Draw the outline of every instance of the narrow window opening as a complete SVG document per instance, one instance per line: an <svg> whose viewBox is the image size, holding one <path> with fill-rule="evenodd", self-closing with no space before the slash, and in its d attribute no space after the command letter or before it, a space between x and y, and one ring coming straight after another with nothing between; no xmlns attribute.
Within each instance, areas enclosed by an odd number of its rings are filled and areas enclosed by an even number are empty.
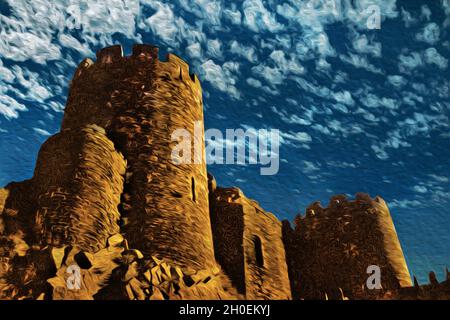
<svg viewBox="0 0 450 320"><path fill-rule="evenodd" d="M253 236L253 241L255 253L256 262L259 267L263 267L264 265L264 260L263 256L261 239L257 236Z"/></svg>
<svg viewBox="0 0 450 320"><path fill-rule="evenodd" d="M195 203L196 201L196 193L195 180L192 176L191 181L191 185L192 199Z"/></svg>

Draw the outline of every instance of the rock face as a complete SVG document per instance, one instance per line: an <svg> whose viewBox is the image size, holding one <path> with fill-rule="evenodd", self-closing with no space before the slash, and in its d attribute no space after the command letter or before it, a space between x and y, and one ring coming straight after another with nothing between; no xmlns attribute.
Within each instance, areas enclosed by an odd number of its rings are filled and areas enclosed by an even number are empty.
<svg viewBox="0 0 450 320"><path fill-rule="evenodd" d="M219 188L212 176L207 178L204 149L202 92L197 76L190 74L188 65L176 56L170 54L165 62L159 60L157 47L136 44L130 57L124 57L120 46L105 48L99 52L95 63L88 59L80 64L73 79L60 133L48 139L40 150L34 175L30 180L10 184L0 190L0 299L321 299L325 298L382 299L424 299L449 298L449 279L440 285L433 276L430 285L412 287L402 252L388 208L382 199L359 195L354 202L335 196L327 209L315 203L307 209L306 216L297 218L294 231L287 221L283 224L236 188ZM369 291L364 289L369 264L381 267L383 289ZM193 154L181 153L185 160L182 164L172 158L179 141L192 136ZM174 132L181 133L172 140Z"/></svg>

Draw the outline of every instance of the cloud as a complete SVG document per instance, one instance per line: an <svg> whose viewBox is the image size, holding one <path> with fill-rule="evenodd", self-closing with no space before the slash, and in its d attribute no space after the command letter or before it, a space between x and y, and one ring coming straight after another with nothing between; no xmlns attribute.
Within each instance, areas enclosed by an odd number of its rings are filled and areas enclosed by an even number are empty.
<svg viewBox="0 0 450 320"><path fill-rule="evenodd" d="M416 38L418 41L422 41L432 45L436 44L439 41L440 37L440 29L438 25L436 23L432 22L433 23L428 23L422 30L422 31L416 34Z"/></svg>
<svg viewBox="0 0 450 320"><path fill-rule="evenodd" d="M262 86L261 80L260 82L259 80L252 78L248 78L246 81L249 85L255 88L261 88Z"/></svg>
<svg viewBox="0 0 450 320"><path fill-rule="evenodd" d="M412 188L413 190L414 191L418 193L427 193L428 189L426 187L419 185L417 185Z"/></svg>
<svg viewBox="0 0 450 320"><path fill-rule="evenodd" d="M16 100L5 94L0 91L0 114L2 114L6 119L10 119L17 118L19 115L18 111L27 111L27 110L26 106L16 101Z"/></svg>
<svg viewBox="0 0 450 320"><path fill-rule="evenodd" d="M307 174L311 174L320 171L321 168L320 167L317 163L312 163L314 162L303 160L305 161L302 161L303 164L302 169L303 173Z"/></svg>
<svg viewBox="0 0 450 320"><path fill-rule="evenodd" d="M294 146L299 146L296 142L302 143L304 147L305 146L304 144L312 141L312 138L308 133L304 132L296 132L291 131L287 132L280 132L280 140L281 142L289 145L290 144Z"/></svg>
<svg viewBox="0 0 450 320"><path fill-rule="evenodd" d="M213 57L217 59L223 59L222 44L218 39L213 39L215 40L208 40L207 43L207 52L208 56Z"/></svg>
<svg viewBox="0 0 450 320"><path fill-rule="evenodd" d="M424 63L421 54L417 52L413 52L408 55L402 54L400 54L398 58L399 60L399 70L403 72L408 72L414 69L424 65Z"/></svg>
<svg viewBox="0 0 450 320"><path fill-rule="evenodd" d="M58 37L59 42L62 46L78 51L81 55L85 57L92 56L93 54L92 50L89 47L86 43L83 44L78 41L79 40L69 34L65 34L61 33Z"/></svg>
<svg viewBox="0 0 450 320"><path fill-rule="evenodd" d="M52 134L50 133L46 130L39 128L33 128L34 131L38 134L44 136L49 136Z"/></svg>
<svg viewBox="0 0 450 320"><path fill-rule="evenodd" d="M363 69L373 73L376 73L381 74L382 70L378 68L371 64L370 63L366 57L351 53L346 54L348 55L342 55L344 54L339 55L339 57L342 61L347 63L357 68Z"/></svg>
<svg viewBox="0 0 450 320"><path fill-rule="evenodd" d="M12 67L12 68L16 81L22 88L22 91L11 87L10 90L12 91L23 100L42 102L51 97L52 93L47 88L47 86L42 85L39 80L40 76L38 73L32 72L27 69L20 68L20 67L16 65Z"/></svg>
<svg viewBox="0 0 450 320"><path fill-rule="evenodd" d="M280 31L283 27L276 19L274 14L267 10L261 0L245 0L242 5L242 9L244 13L244 24L251 30L255 32L260 32L264 31L275 32Z"/></svg>
<svg viewBox="0 0 450 320"><path fill-rule="evenodd" d="M411 14L411 13L406 10L402 7L401 10L401 16L403 21L406 28L408 28L412 25L416 24L417 23L417 19L414 18Z"/></svg>
<svg viewBox="0 0 450 320"><path fill-rule="evenodd" d="M235 8L233 9L225 9L223 13L225 18L229 21L234 25L240 25L242 20L242 15L240 11Z"/></svg>
<svg viewBox="0 0 450 320"><path fill-rule="evenodd" d="M16 78L13 72L12 72L7 68L3 66L3 63L1 59L0 60L0 81L3 81L7 83L12 83L15 79Z"/></svg>
<svg viewBox="0 0 450 320"><path fill-rule="evenodd" d="M157 11L153 15L146 19L146 24L153 34L160 37L165 43L171 44L175 46L177 37L179 33L178 25L184 24L184 19L175 17L172 8L167 4L162 4L158 2L151 1L151 7Z"/></svg>
<svg viewBox="0 0 450 320"><path fill-rule="evenodd" d="M425 62L429 64L433 64L437 66L442 70L447 69L448 65L448 60L438 53L436 49L434 48L427 48L429 49L425 50L424 55Z"/></svg>
<svg viewBox="0 0 450 320"><path fill-rule="evenodd" d="M194 14L197 18L208 25L217 26L221 24L222 6L221 1L209 0L179 0L178 2L181 7L185 10L189 12Z"/></svg>
<svg viewBox="0 0 450 320"><path fill-rule="evenodd" d="M295 124L308 126L311 125L311 121L309 121L309 120L299 116L300 115L290 113L285 110L279 109L273 106L272 105L271 109L274 113L280 116L281 120L289 124Z"/></svg>
<svg viewBox="0 0 450 320"><path fill-rule="evenodd" d="M333 92L332 97L338 102L351 106L355 103L350 92L348 91L343 91L339 92Z"/></svg>
<svg viewBox="0 0 450 320"><path fill-rule="evenodd" d="M254 63L257 62L257 57L255 48L252 46L246 46L237 42L238 41L234 40L230 42L229 47L229 52L238 56L244 58L250 62Z"/></svg>
<svg viewBox="0 0 450 320"><path fill-rule="evenodd" d="M209 82L212 86L221 91L229 94L232 98L236 99L240 99L240 93L236 87L237 78L236 74L239 70L239 64L232 62L227 62L221 66L216 64L212 60L208 60L199 67L199 74L203 80Z"/></svg>
<svg viewBox="0 0 450 320"><path fill-rule="evenodd" d="M19 62L31 60L39 64L46 64L48 61L61 60L61 47L70 46L67 48L79 50L83 53L87 52L87 46L77 44L73 37L66 35L67 31L77 31L83 39L93 45L104 45L112 43L112 35L119 33L125 35L130 39L139 40L135 33L136 18L140 12L139 0L119 0L88 2L80 0L74 0L69 2L43 1L7 0L11 13L9 17L0 14L0 23L2 27L0 33L0 55L5 58ZM59 39L59 44L54 40ZM61 36L62 31L66 34Z"/></svg>
<svg viewBox="0 0 450 320"><path fill-rule="evenodd" d="M359 98L363 105L370 108L375 108L384 107L388 109L394 110L398 109L399 105L399 103L395 100L391 98L381 97L381 98L374 94L370 93L369 93L364 96Z"/></svg>
<svg viewBox="0 0 450 320"><path fill-rule="evenodd" d="M283 51L279 50L275 50L269 55L269 59L264 63L255 66L251 69L253 74L258 77L265 80L271 86L275 86L283 84L286 79L291 78L295 80L296 76L303 74L305 71L304 67L293 57L287 57Z"/></svg>
<svg viewBox="0 0 450 320"><path fill-rule="evenodd" d="M432 14L431 10L430 9L427 5L422 5L421 8L421 13L420 18L429 21Z"/></svg>
<svg viewBox="0 0 450 320"><path fill-rule="evenodd" d="M8 28L7 24L0 32L0 55L7 59L21 62L31 60L40 64L44 64L48 61L53 60L57 60L61 58L61 51L56 45L52 43L50 37L43 35L38 36L30 32L16 32ZM5 21L0 21L1 25Z"/></svg>
<svg viewBox="0 0 450 320"><path fill-rule="evenodd" d="M388 77L387 75L388 82L392 85L397 88L400 88L406 85L407 81L403 76L397 75L389 75Z"/></svg>
<svg viewBox="0 0 450 320"><path fill-rule="evenodd" d="M195 58L201 61L203 56L202 53L201 45L198 43L194 43L186 47L186 52L191 58Z"/></svg>
<svg viewBox="0 0 450 320"><path fill-rule="evenodd" d="M369 54L375 57L381 57L381 53L382 47L380 42L374 42L373 40L369 40L367 36L365 35L361 35L357 34L353 36L353 38L352 43L353 47L358 53L363 54Z"/></svg>
<svg viewBox="0 0 450 320"><path fill-rule="evenodd" d="M394 199L389 202L389 207L391 208L395 208L408 209L420 207L422 204L420 201L416 200L405 199L401 200Z"/></svg>

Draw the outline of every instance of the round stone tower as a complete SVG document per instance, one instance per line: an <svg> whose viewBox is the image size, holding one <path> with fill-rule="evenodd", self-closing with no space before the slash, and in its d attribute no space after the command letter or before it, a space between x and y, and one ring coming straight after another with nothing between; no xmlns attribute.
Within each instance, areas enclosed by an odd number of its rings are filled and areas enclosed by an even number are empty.
<svg viewBox="0 0 450 320"><path fill-rule="evenodd" d="M174 54L168 54L166 61L158 60L158 48L148 45L135 45L131 56L124 57L120 46L109 47L97 52L97 62L86 59L79 66L72 81L62 126L62 130L80 128L89 124L94 124L105 129L108 137L113 141L116 149L122 153L127 162L126 179L120 207L122 229L133 248L141 249L145 254L168 259L181 266L198 269L211 267L215 264L209 214L207 177L204 146L202 91L198 78L190 73L188 65ZM181 128L191 136L192 161L179 164L173 162L171 155L179 141L172 141L172 134ZM194 159L194 149L201 150Z"/></svg>

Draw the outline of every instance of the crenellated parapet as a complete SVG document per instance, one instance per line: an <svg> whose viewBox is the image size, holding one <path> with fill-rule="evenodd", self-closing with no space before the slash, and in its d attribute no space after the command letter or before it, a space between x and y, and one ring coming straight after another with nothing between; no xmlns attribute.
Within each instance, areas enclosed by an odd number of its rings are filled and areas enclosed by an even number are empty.
<svg viewBox="0 0 450 320"><path fill-rule="evenodd" d="M333 196L330 200L328 207L323 207L320 202L316 202L307 207L305 216L296 216L294 231L287 222L283 226L284 239L293 294L295 298L318 299L323 298L325 293L331 298L338 298L341 294L339 288L343 290L345 295L353 299L370 296L376 297L384 294L379 290L371 290L365 285L369 275L368 270L370 266L378 266L381 271L381 283L384 289L396 289L412 285L406 263L389 210L384 200L379 197L372 199L368 194L358 193L354 200L350 200L344 195Z"/></svg>

